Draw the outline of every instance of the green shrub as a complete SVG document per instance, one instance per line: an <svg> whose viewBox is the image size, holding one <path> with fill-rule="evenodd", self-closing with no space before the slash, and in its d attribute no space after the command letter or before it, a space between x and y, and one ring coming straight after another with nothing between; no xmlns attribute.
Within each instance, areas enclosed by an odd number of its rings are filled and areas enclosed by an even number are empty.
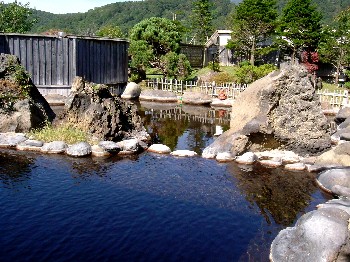
<svg viewBox="0 0 350 262"><path fill-rule="evenodd" d="M216 81L214 82L218 85L229 82L234 82L235 80L235 76L230 74L229 73L224 71L225 72L220 72L214 75L211 79L211 81Z"/></svg>
<svg viewBox="0 0 350 262"><path fill-rule="evenodd" d="M253 82L263 77L278 68L273 65L269 64L265 64L258 67L252 65L248 62L249 63L241 63L239 67L235 70L235 77L237 82L239 83L243 83L248 84Z"/></svg>
<svg viewBox="0 0 350 262"><path fill-rule="evenodd" d="M350 82L345 82L344 87L345 88L350 89Z"/></svg>

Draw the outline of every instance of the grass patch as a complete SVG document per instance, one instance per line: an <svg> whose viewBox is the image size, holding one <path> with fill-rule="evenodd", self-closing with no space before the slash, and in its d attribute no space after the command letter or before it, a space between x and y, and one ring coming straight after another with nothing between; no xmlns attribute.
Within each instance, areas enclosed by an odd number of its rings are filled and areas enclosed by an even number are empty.
<svg viewBox="0 0 350 262"><path fill-rule="evenodd" d="M347 90L346 88L338 86L337 84L333 84L325 82L322 83L322 89L320 90L324 91L326 90L330 92L341 91Z"/></svg>
<svg viewBox="0 0 350 262"><path fill-rule="evenodd" d="M42 141L46 142L59 141L63 141L67 143L68 144L72 144L80 142L89 141L90 137L84 132L72 126L68 125L63 125L57 126L47 125L41 129L35 129L29 132L28 134L31 138Z"/></svg>

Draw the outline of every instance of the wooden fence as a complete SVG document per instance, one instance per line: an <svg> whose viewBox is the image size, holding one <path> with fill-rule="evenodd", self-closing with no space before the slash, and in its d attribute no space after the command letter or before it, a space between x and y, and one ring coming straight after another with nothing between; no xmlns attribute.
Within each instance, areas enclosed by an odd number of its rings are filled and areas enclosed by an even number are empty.
<svg viewBox="0 0 350 262"><path fill-rule="evenodd" d="M62 95L66 95L70 92L70 88L74 77L79 76L83 77L87 81L102 84L107 84L116 87L116 89L124 88L128 80L128 41L121 39L112 39L85 37L69 36L64 37L21 34L6 34L0 33L0 53L12 54L18 57L21 63L31 76L33 82L44 95L48 93L57 93Z"/></svg>
<svg viewBox="0 0 350 262"><path fill-rule="evenodd" d="M339 90L330 92L329 90L321 90L317 91L318 96L319 95L321 103L327 103L330 107L334 109L334 108L339 109L346 106L350 106L349 101L349 94L348 90Z"/></svg>
<svg viewBox="0 0 350 262"><path fill-rule="evenodd" d="M214 83L203 82L199 83L198 81L185 81L173 79L159 78L155 78L157 79L152 79L146 80L146 86L151 89L155 89L169 91L173 92L181 96L185 91L197 91L209 95L213 97L217 97L220 90L223 89L225 92L228 98L235 99L240 93L246 89L247 85L248 84L226 83L218 85Z"/></svg>

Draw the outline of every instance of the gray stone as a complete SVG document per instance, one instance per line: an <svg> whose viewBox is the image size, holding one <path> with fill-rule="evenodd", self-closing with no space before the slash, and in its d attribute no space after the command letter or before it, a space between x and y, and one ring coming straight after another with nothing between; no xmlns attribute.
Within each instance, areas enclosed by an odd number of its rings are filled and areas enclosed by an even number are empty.
<svg viewBox="0 0 350 262"><path fill-rule="evenodd" d="M102 147L98 145L93 145L91 148L92 153L91 151L92 156L97 157L108 157L112 154L110 153Z"/></svg>
<svg viewBox="0 0 350 262"><path fill-rule="evenodd" d="M309 172L316 172L314 173L323 171L328 168L326 166L318 165L310 164L306 164L306 170Z"/></svg>
<svg viewBox="0 0 350 262"><path fill-rule="evenodd" d="M140 95L139 99L142 100L150 101L167 102L177 102L178 100L177 95L174 93L169 91L157 90L143 90Z"/></svg>
<svg viewBox="0 0 350 262"><path fill-rule="evenodd" d="M222 153L218 153L216 157L216 160L219 162L230 162L234 160L235 159L235 155L234 157L230 152L220 152Z"/></svg>
<svg viewBox="0 0 350 262"><path fill-rule="evenodd" d="M261 160L258 162L264 166L271 167L278 167L282 166L282 159L280 158L274 158L270 160Z"/></svg>
<svg viewBox="0 0 350 262"><path fill-rule="evenodd" d="M44 143L43 141L35 140L29 140L29 139L25 141L18 144L17 143L16 149L22 151L40 151L42 146L44 145Z"/></svg>
<svg viewBox="0 0 350 262"><path fill-rule="evenodd" d="M350 132L348 133L344 133L340 134L340 140L350 141Z"/></svg>
<svg viewBox="0 0 350 262"><path fill-rule="evenodd" d="M92 150L90 144L86 142L80 142L75 144L74 144L70 146L66 149L66 154L70 156L77 157L83 157L88 156L91 154Z"/></svg>
<svg viewBox="0 0 350 262"><path fill-rule="evenodd" d="M350 125L350 117L349 117L347 118L346 118L344 122L340 123L337 128L338 128L338 130L344 129L349 127Z"/></svg>
<svg viewBox="0 0 350 262"><path fill-rule="evenodd" d="M61 141L52 141L54 142L45 143L41 148L41 152L47 153L58 154L63 153L67 150L66 149L68 146L65 142Z"/></svg>
<svg viewBox="0 0 350 262"><path fill-rule="evenodd" d="M317 182L320 187L326 191L335 194L337 193L332 191L334 190L332 189L336 189L338 194L341 190L339 190L341 189L334 186L339 186L349 188L350 190L350 168L335 168L333 169L327 170L321 173L317 179ZM341 191L346 191L342 189L343 190Z"/></svg>
<svg viewBox="0 0 350 262"><path fill-rule="evenodd" d="M122 141L118 142L117 141L117 145L121 148L121 151L119 153L119 154L124 155L135 154L139 152L141 148L137 139L129 139L125 140Z"/></svg>
<svg viewBox="0 0 350 262"><path fill-rule="evenodd" d="M162 154L169 154L171 153L171 149L167 146L162 144L152 144L148 149L149 152L152 152Z"/></svg>
<svg viewBox="0 0 350 262"><path fill-rule="evenodd" d="M316 207L319 209L326 208L337 208L342 210L346 212L350 215L350 200L348 199L343 198L341 199L333 199L326 202L326 203L320 204Z"/></svg>
<svg viewBox="0 0 350 262"><path fill-rule="evenodd" d="M258 159L258 158L254 153L250 152L247 152L242 155L237 157L235 161L238 163L243 164L251 164L255 163Z"/></svg>
<svg viewBox="0 0 350 262"><path fill-rule="evenodd" d="M283 167L288 170L301 171L305 170L306 168L305 164L301 163L295 163L291 164L288 164Z"/></svg>
<svg viewBox="0 0 350 262"><path fill-rule="evenodd" d="M141 87L137 84L133 82L129 82L126 87L124 91L121 96L121 98L126 99L135 99L139 97L141 93Z"/></svg>
<svg viewBox="0 0 350 262"><path fill-rule="evenodd" d="M204 149L202 153L202 157L207 158L215 158L215 156L219 153L225 152L229 152L234 156L239 155L245 151L247 151L246 150L248 146L248 137L239 133L231 132L233 131L229 130L225 132L220 136L210 145Z"/></svg>
<svg viewBox="0 0 350 262"><path fill-rule="evenodd" d="M348 231L348 220L350 216L349 214L342 210L337 208L323 208L318 210L310 212L304 215L299 219L294 227L282 230L274 240L271 245L270 258L271 262L288 261L296 261L321 262L336 261L343 245L347 242L349 236Z"/></svg>
<svg viewBox="0 0 350 262"><path fill-rule="evenodd" d="M120 146L120 144L119 146L116 142L110 141L100 141L98 145L106 151L111 154L115 154L120 152L122 150Z"/></svg>
<svg viewBox="0 0 350 262"><path fill-rule="evenodd" d="M19 144L27 140L28 138L24 135L26 134L18 133L14 133L10 132L8 133L0 133L0 147L10 148L11 147L15 147Z"/></svg>
<svg viewBox="0 0 350 262"><path fill-rule="evenodd" d="M64 124L73 125L85 132L91 135L93 139L99 141L103 140L114 141L119 141L129 137L132 133L145 131L141 118L137 112L137 106L127 101L125 101L111 94L108 86L104 85L85 82L77 78L76 82L80 82L75 87L76 92L72 92L66 101L64 112L60 116L60 121Z"/></svg>
<svg viewBox="0 0 350 262"><path fill-rule="evenodd" d="M324 153L317 157L315 163L316 165L327 166L331 165L334 166L350 166L350 142L346 142L339 144L330 150Z"/></svg>
<svg viewBox="0 0 350 262"><path fill-rule="evenodd" d="M199 92L195 92L185 91L182 97L182 101L184 104L203 105L208 105L212 102L212 98L206 94L204 94Z"/></svg>
<svg viewBox="0 0 350 262"><path fill-rule="evenodd" d="M197 153L193 151L187 150L176 150L172 152L171 151L171 155L181 157L192 157L197 156Z"/></svg>
<svg viewBox="0 0 350 262"><path fill-rule="evenodd" d="M336 124L337 123L339 124L345 121L346 119L350 117L350 107L345 107L340 109L335 117Z"/></svg>

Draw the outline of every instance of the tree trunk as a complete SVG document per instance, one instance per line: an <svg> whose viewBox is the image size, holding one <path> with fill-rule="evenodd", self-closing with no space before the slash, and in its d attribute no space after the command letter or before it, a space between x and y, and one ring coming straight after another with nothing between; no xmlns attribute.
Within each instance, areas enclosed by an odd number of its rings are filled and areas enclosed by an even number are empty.
<svg viewBox="0 0 350 262"><path fill-rule="evenodd" d="M255 39L253 39L253 41L251 49L250 59L250 63L253 67L255 63L255 50L256 46Z"/></svg>

